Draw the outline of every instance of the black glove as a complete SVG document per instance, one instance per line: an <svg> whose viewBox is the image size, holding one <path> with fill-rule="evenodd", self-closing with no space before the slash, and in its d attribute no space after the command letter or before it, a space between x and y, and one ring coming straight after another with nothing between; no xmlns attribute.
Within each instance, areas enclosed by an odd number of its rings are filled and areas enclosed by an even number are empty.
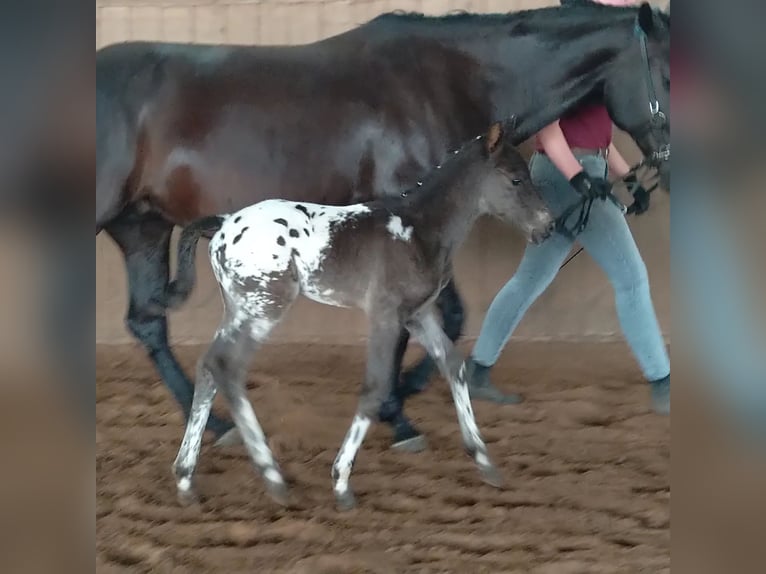
<svg viewBox="0 0 766 574"><path fill-rule="evenodd" d="M635 175L631 174L623 179L626 185L631 192L633 197L633 203L628 207L627 212L629 214L641 215L649 209L650 205L650 194L643 186L639 184Z"/></svg>
<svg viewBox="0 0 766 574"><path fill-rule="evenodd" d="M585 171L581 171L569 180L570 184L574 187L576 191L588 199L600 199L605 200L611 191L612 186L607 180L600 178L591 178Z"/></svg>

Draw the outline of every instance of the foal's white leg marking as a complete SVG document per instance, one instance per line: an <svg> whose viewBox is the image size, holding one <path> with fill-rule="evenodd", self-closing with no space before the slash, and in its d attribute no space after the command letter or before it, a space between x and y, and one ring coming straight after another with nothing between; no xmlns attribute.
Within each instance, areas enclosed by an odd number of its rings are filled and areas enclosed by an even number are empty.
<svg viewBox="0 0 766 574"><path fill-rule="evenodd" d="M452 394L464 443L473 456L485 481L496 486L500 484L500 478L491 461L475 420L467 385L465 363L461 361L460 366L451 370L450 365L450 356L455 357L457 352L441 328L432 311L423 314L414 326L414 330L417 337L435 360L444 377L449 381Z"/></svg>
<svg viewBox="0 0 766 574"><path fill-rule="evenodd" d="M394 238L406 241L410 241L413 231L413 227L409 226L405 227L400 217L398 216L392 215L389 220L387 225L387 229Z"/></svg>
<svg viewBox="0 0 766 574"><path fill-rule="evenodd" d="M173 465L173 470L177 480L177 487L180 496L188 496L191 491L192 482L191 478L198 460L203 434L217 389L211 375L201 367L197 378L190 415L179 451Z"/></svg>
<svg viewBox="0 0 766 574"><path fill-rule="evenodd" d="M246 396L241 396L235 410L234 416L238 418L243 428L241 430L246 447L254 461L266 479L276 482L283 483L283 479L271 452L267 445L265 436L252 407Z"/></svg>
<svg viewBox="0 0 766 574"><path fill-rule="evenodd" d="M335 480L334 491L336 495L343 495L348 491L350 475L355 458L368 430L371 423L371 419L367 417L357 414L354 418L333 464L333 475Z"/></svg>
<svg viewBox="0 0 766 574"><path fill-rule="evenodd" d="M484 443L481 437L472 407L466 379L466 369L464 361L458 370L457 377L449 379L453 396L464 441L467 447L471 447L478 448L476 458L477 463L481 465L486 465L489 461L487 456L482 452L480 447L484 447Z"/></svg>

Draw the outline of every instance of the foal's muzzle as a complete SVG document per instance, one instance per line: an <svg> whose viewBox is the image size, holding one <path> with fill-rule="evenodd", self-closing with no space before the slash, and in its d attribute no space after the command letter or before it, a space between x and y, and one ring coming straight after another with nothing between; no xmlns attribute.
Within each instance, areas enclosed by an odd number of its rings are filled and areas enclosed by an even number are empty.
<svg viewBox="0 0 766 574"><path fill-rule="evenodd" d="M538 212L535 224L531 226L528 231L528 241L536 245L540 244L544 241L551 237L555 229L555 221L551 213L546 210Z"/></svg>

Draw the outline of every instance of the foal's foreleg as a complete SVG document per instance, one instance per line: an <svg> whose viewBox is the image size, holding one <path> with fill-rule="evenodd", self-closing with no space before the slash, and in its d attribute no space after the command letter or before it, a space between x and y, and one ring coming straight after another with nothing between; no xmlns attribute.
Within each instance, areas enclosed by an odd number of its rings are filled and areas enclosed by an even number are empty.
<svg viewBox="0 0 766 574"><path fill-rule="evenodd" d="M332 474L334 491L339 510L351 509L355 504L355 499L349 484L349 480L355 458L372 421L378 416L381 405L390 392L400 336L402 326L398 318L392 317L381 318L373 315L371 331L368 344L368 355L365 381L362 388L359 405L351 426L346 435L333 465Z"/></svg>
<svg viewBox="0 0 766 574"><path fill-rule="evenodd" d="M467 385L464 360L440 326L433 310L425 310L414 317L408 325L411 332L420 342L434 360L442 374L449 382L458 416L458 420L465 448L474 459L485 482L494 486L500 486L501 478L490 457L475 420Z"/></svg>
<svg viewBox="0 0 766 574"><path fill-rule="evenodd" d="M464 307L453 278L438 295L436 305L442 318L443 332L451 342L458 341L464 325ZM410 396L421 392L427 387L435 366L432 357L427 355L418 363L403 374L400 384L401 389L399 393L403 407L404 399Z"/></svg>

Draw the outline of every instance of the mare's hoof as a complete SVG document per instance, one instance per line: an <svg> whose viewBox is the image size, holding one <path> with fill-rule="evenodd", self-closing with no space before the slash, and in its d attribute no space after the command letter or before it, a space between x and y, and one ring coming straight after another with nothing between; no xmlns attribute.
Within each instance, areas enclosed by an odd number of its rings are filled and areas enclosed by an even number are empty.
<svg viewBox="0 0 766 574"><path fill-rule="evenodd" d="M393 443L391 448L401 452L418 453L424 451L427 447L427 442L424 436L418 435L413 437L397 441Z"/></svg>
<svg viewBox="0 0 766 574"><path fill-rule="evenodd" d="M392 449L407 452L417 453L423 451L426 447L426 441L422 434L410 423L411 422L402 415L393 427L394 433Z"/></svg>
<svg viewBox="0 0 766 574"><path fill-rule="evenodd" d="M272 481L267 479L266 481L266 488L269 495L277 504L286 507L289 505L289 492L285 483L283 482Z"/></svg>
<svg viewBox="0 0 766 574"><path fill-rule="evenodd" d="M336 506L339 511L343 512L353 510L356 506L356 500L353 493L350 489L342 493L336 493Z"/></svg>
<svg viewBox="0 0 766 574"><path fill-rule="evenodd" d="M216 440L214 444L215 447L228 447L240 445L243 442L240 434L237 428L232 428L227 431Z"/></svg>
<svg viewBox="0 0 766 574"><path fill-rule="evenodd" d="M499 471L492 465L487 466L483 466L479 468L480 473L483 481L487 484L496 488L501 488L503 485L503 479Z"/></svg>

